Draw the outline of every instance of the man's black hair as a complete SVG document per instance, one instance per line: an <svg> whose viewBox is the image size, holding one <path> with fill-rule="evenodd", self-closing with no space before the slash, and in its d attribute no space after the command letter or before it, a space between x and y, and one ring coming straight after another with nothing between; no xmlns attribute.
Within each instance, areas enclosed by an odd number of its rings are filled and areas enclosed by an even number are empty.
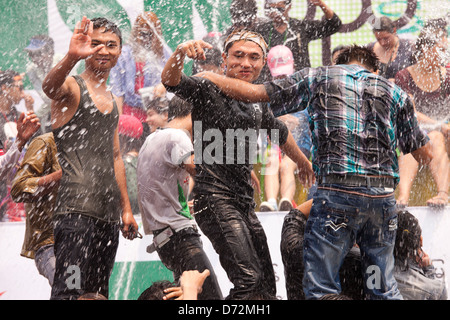
<svg viewBox="0 0 450 320"><path fill-rule="evenodd" d="M171 282L167 280L160 280L162 281L157 281L153 283L150 287L143 291L137 300L162 300L165 295L164 290L176 286L176 284Z"/></svg>
<svg viewBox="0 0 450 320"><path fill-rule="evenodd" d="M105 32L111 32L115 34L119 37L120 43L120 47L122 47L122 34L118 26L113 22L105 18L101 17L97 17L90 20L93 24L93 29L98 29L103 27L105 28Z"/></svg>
<svg viewBox="0 0 450 320"><path fill-rule="evenodd" d="M332 56L338 51L340 51L346 48L348 46L346 45L341 44L337 46L332 50L331 55Z"/></svg>
<svg viewBox="0 0 450 320"><path fill-rule="evenodd" d="M148 96L143 96L142 99L145 110L147 111L151 109L155 110L158 114L168 113L169 106L169 102L167 98L165 97L161 97L151 98Z"/></svg>
<svg viewBox="0 0 450 320"><path fill-rule="evenodd" d="M223 60L222 58L222 54L221 50L216 47L214 47L211 49L206 50L205 55L206 59L204 60L195 60L193 64L192 74L193 73L194 74L199 73L202 66L209 65L220 67Z"/></svg>
<svg viewBox="0 0 450 320"><path fill-rule="evenodd" d="M400 211L397 216L398 226L396 236L394 251L394 255L397 262L398 263L402 264L406 269L408 265L407 260L409 259L413 259L417 256L417 252L421 247L421 237L422 231L417 218L407 211Z"/></svg>
<svg viewBox="0 0 450 320"><path fill-rule="evenodd" d="M367 47L354 44L343 49L339 54L336 59L336 64L348 64L353 61L358 61L361 65L365 66L369 70L375 72L379 69L379 60L377 56L373 51L373 50Z"/></svg>
<svg viewBox="0 0 450 320"><path fill-rule="evenodd" d="M168 117L169 121L175 118L184 118L188 116L191 112L193 107L192 104L183 99L182 99L177 96L175 96L170 100L169 105Z"/></svg>
<svg viewBox="0 0 450 320"><path fill-rule="evenodd" d="M380 32L384 31L393 34L396 32L396 24L389 18L385 16L383 16L379 18L376 18L373 24L373 28L372 31L375 32Z"/></svg>

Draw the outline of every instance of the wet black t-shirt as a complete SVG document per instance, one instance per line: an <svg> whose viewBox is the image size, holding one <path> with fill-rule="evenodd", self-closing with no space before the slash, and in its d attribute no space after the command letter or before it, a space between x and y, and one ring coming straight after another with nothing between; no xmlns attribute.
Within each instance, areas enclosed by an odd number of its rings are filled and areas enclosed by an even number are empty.
<svg viewBox="0 0 450 320"><path fill-rule="evenodd" d="M183 75L180 83L175 87L166 87L168 91L174 93L193 104L192 118L195 160L197 173L195 180L194 190L195 194L212 195L253 203L253 188L251 184L251 170L256 162L258 133L262 136L269 135L272 140L278 140L281 146L287 141L288 130L284 123L274 117L266 103L245 103L230 98L221 93L220 89L208 80L197 77L188 77Z"/></svg>

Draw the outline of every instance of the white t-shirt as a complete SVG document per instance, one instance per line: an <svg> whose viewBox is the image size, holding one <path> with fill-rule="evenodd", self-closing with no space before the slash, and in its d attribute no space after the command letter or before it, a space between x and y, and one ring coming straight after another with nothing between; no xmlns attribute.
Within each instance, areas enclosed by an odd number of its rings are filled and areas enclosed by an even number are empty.
<svg viewBox="0 0 450 320"><path fill-rule="evenodd" d="M11 170L19 161L21 153L18 148L18 143L19 142L15 141L8 150L5 154L0 156L0 181L1 181L9 174Z"/></svg>
<svg viewBox="0 0 450 320"><path fill-rule="evenodd" d="M180 164L190 162L190 157L193 152L193 146L190 137L186 130L169 128L158 129L147 138L139 153L137 169L138 190L138 194L140 209L145 234L150 234L155 230L161 229L169 226L175 230L193 225L194 223L187 204L189 185L189 173Z"/></svg>

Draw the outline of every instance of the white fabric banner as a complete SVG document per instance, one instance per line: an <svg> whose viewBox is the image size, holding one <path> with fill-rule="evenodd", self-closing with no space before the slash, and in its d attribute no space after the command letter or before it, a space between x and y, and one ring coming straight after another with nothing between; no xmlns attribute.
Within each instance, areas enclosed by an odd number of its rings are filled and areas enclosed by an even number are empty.
<svg viewBox="0 0 450 320"><path fill-rule="evenodd" d="M51 290L47 280L38 273L34 261L20 256L20 252L24 238L25 222L9 222L0 224L0 251L2 255L0 262L0 300L49 300ZM433 210L426 207L416 207L407 209L419 219L423 233L423 247L432 259L442 260L435 262L435 266L446 275L446 283L448 289L450 284L449 278L450 272L450 246L448 245L450 237L448 230L450 230L450 207L447 206L444 210ZM257 213L266 233L277 280L277 295L282 299L286 299L284 271L280 251L281 229L286 212ZM145 249L152 241L152 236L144 236L143 239L125 240L122 236L116 258L116 262L138 261L154 261L159 260L157 253L148 254ZM232 286L227 277L225 272L220 265L218 257L208 239L202 235L202 239L205 251L210 259L215 271L224 296L228 295L229 290ZM140 226L140 232L143 233L141 221L138 217L137 221ZM125 288L128 284L124 283L122 284Z"/></svg>

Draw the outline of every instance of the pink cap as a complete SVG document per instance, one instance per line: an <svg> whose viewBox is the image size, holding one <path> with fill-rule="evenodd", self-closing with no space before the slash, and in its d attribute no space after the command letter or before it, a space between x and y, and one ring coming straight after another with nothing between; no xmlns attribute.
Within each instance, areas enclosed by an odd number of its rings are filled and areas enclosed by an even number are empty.
<svg viewBox="0 0 450 320"><path fill-rule="evenodd" d="M140 138L143 132L143 126L141 122L136 117L129 115L120 115L119 122L119 134L120 134L136 139Z"/></svg>
<svg viewBox="0 0 450 320"><path fill-rule="evenodd" d="M267 61L269 69L271 73L272 77L275 77L283 75L289 75L294 73L294 63L292 51L287 47L283 45L278 45L272 48L271 48L268 54Z"/></svg>

